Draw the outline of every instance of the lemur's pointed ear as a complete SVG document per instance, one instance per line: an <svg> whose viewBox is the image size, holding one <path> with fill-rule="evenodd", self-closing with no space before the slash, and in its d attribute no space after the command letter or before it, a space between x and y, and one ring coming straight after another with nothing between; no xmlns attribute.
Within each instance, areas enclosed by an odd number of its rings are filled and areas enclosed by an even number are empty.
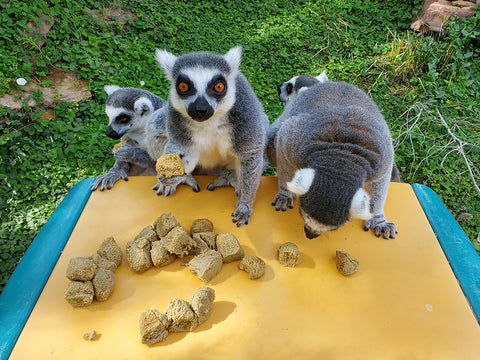
<svg viewBox="0 0 480 360"><path fill-rule="evenodd" d="M173 80L172 74L173 68L174 65L177 58L176 56L169 52L165 50L161 49L156 49L155 58L164 71L167 78L171 81Z"/></svg>
<svg viewBox="0 0 480 360"><path fill-rule="evenodd" d="M315 175L315 170L311 168L304 168L296 171L296 172L292 180L286 184L288 190L295 194L299 195L303 195L308 192L313 182Z"/></svg>
<svg viewBox="0 0 480 360"><path fill-rule="evenodd" d="M138 115L143 116L153 111L154 110L152 102L147 98L145 97L140 97L139 99L135 101L134 106L134 110Z"/></svg>
<svg viewBox="0 0 480 360"><path fill-rule="evenodd" d="M350 208L350 218L355 219L369 220L373 216L370 211L370 196L363 188L359 188L353 197Z"/></svg>
<svg viewBox="0 0 480 360"><path fill-rule="evenodd" d="M316 79L320 81L322 83L328 81L328 78L326 74L326 70L323 70L321 74L316 77Z"/></svg>
<svg viewBox="0 0 480 360"><path fill-rule="evenodd" d="M236 46L229 50L224 56L225 59L233 71L235 71L239 68L241 61L242 51L242 47L240 46Z"/></svg>
<svg viewBox="0 0 480 360"><path fill-rule="evenodd" d="M107 95L111 95L111 94L119 89L120 89L120 87L116 85L106 85L105 84L104 89L107 94Z"/></svg>

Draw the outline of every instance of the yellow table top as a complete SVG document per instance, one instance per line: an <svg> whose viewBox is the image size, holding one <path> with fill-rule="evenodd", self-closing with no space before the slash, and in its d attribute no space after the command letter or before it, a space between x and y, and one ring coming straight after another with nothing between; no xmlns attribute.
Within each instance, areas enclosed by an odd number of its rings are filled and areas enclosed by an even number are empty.
<svg viewBox="0 0 480 360"><path fill-rule="evenodd" d="M157 196L151 188L156 182L155 177L131 177L128 182L120 181L109 191L93 192L13 350L10 359L288 359L480 359L480 329L434 234L410 185L391 183L385 209L387 219L396 223L399 232L396 239L390 240L375 237L372 231L364 232L362 222L355 220L338 229L311 240L304 236L302 219L297 207L286 212L276 212L270 204L277 190L276 177L262 177L250 225L238 228L230 221L236 200L232 188L219 188L212 192L206 190L206 184L213 178L198 176L203 191L195 194L188 186L180 186L172 197ZM196 289L205 284L182 265L180 259L161 269L153 268L142 274L132 272L124 258L115 275L115 290L109 299L84 308L72 308L62 297L68 281L64 273L71 257L91 255L106 237L113 236L124 252L126 243L164 212L171 212L188 231L194 219L206 217L213 221L216 232L232 232L238 239L247 253L263 258L267 264L265 276L251 281L245 272L238 270L238 262L223 265L221 272L206 285L215 289L216 297L210 317L192 332L170 333L165 341L150 347L141 343L138 325L139 314L154 305L162 312L173 297L188 300ZM303 260L295 269L281 266L277 259L278 246L288 241L298 244ZM360 261L359 272L347 277L338 274L335 265L336 249L347 251ZM97 341L85 341L81 335L94 329L102 335Z"/></svg>

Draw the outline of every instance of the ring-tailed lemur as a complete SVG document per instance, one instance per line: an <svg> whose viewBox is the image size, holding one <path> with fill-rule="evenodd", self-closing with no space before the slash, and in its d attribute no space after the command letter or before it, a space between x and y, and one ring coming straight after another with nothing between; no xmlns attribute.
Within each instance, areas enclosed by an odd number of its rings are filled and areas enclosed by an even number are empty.
<svg viewBox="0 0 480 360"><path fill-rule="evenodd" d="M277 89L280 101L286 104L296 98L300 92L305 90L314 85L320 82L324 82L328 80L325 69L321 74L315 77L311 75L302 75L294 77L288 81L277 85ZM392 169L391 181L396 182L401 182L400 175L399 171L395 162Z"/></svg>
<svg viewBox="0 0 480 360"><path fill-rule="evenodd" d="M311 81L310 85L298 86L298 80L315 79L312 75L308 77L300 76L278 86L280 98L286 103L284 112L272 125L269 131L267 154L270 163L277 166L279 190L272 203L277 211L292 208L294 194L298 197L300 212L305 222L304 227L307 238L315 238L325 231L336 229L352 218L365 219L364 230L373 229L378 237L383 233L384 238L395 238L397 231L395 224L386 221L383 209L394 163L394 154L391 136L387 125L377 106L369 96L349 83L328 81L325 76L322 80ZM286 87L293 81L293 87Z"/></svg>
<svg viewBox="0 0 480 360"><path fill-rule="evenodd" d="M113 152L116 160L113 166L107 174L98 176L92 186L92 191L100 187L100 191L112 188L115 182L122 178L128 181L128 176L143 175L156 175L155 167L156 159L162 155L167 140L165 127L166 101L150 92L142 89L134 88L124 88L114 85L108 85L103 88L108 95L105 110L110 121L105 134L114 139L122 139L126 144ZM194 178L189 178L185 180L188 185ZM200 190L192 183L194 191Z"/></svg>
<svg viewBox="0 0 480 360"><path fill-rule="evenodd" d="M191 174L196 165L206 169L221 166L224 170L223 176L206 185L208 190L213 190L217 187L233 185L238 199L232 220L239 226L249 223L253 203L259 184L263 168L263 158L269 122L261 104L248 81L239 69L242 51L241 47L234 47L224 55L207 52L193 52L178 57L164 50L157 49L156 58L171 84L168 100L167 129L169 139L164 153L174 153L182 157L187 174ZM157 195L162 193L164 185L170 185L172 189L181 181L181 177L166 179L159 175ZM172 191L165 194L172 195Z"/></svg>

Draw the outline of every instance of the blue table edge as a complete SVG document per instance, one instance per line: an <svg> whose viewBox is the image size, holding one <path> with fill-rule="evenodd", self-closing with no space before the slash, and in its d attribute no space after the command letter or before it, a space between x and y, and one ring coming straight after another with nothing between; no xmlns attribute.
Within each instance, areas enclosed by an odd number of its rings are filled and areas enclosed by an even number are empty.
<svg viewBox="0 0 480 360"><path fill-rule="evenodd" d="M6 285L0 297L0 360L7 360L14 346L67 242L91 194L91 186L96 178L89 178L81 181L72 188L47 222L42 228L25 253ZM435 192L426 186L413 183L412 187L443 250L478 321L480 316L480 258L472 244L455 219Z"/></svg>
<svg viewBox="0 0 480 360"><path fill-rule="evenodd" d="M55 210L53 214L34 239L12 274L0 296L0 360L7 360L18 338L63 250L91 194L91 188L95 178L87 178L75 184Z"/></svg>

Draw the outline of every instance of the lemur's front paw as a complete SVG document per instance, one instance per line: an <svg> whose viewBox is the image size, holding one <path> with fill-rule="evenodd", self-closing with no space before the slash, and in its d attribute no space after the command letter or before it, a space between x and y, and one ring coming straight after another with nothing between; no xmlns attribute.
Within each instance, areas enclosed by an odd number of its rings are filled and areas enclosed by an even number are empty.
<svg viewBox="0 0 480 360"><path fill-rule="evenodd" d="M221 175L221 176L207 184L207 190L212 191L216 188L219 187L224 187L231 186L236 189L237 184L237 180L235 171L234 170L230 170L226 171L224 170Z"/></svg>
<svg viewBox="0 0 480 360"><path fill-rule="evenodd" d="M232 216L233 217L232 222L236 223L237 227L239 227L245 224L246 225L249 223L252 212L252 208L251 204L249 204L243 201L237 201L236 208Z"/></svg>
<svg viewBox="0 0 480 360"><path fill-rule="evenodd" d="M100 191L104 191L106 189L111 189L113 186L115 182L122 178L126 181L128 181L128 177L126 172L122 170L111 170L106 174L98 176L92 185L92 191L96 190L100 184Z"/></svg>
<svg viewBox="0 0 480 360"><path fill-rule="evenodd" d="M200 192L200 186L191 174L186 174L179 176L166 177L157 173L158 183L151 189L156 190L156 194L159 195L164 194L164 196L169 196L174 194L178 185L183 183L191 186L194 192Z"/></svg>
<svg viewBox="0 0 480 360"><path fill-rule="evenodd" d="M293 208L293 194L289 192L280 190L276 195L274 199L271 204L274 206L276 211L286 211L287 207L291 209Z"/></svg>
<svg viewBox="0 0 480 360"><path fill-rule="evenodd" d="M116 159L120 161L127 162L132 162L132 160L134 156L134 149L131 145L125 144L124 145L116 150L113 151L113 154Z"/></svg>
<svg viewBox="0 0 480 360"><path fill-rule="evenodd" d="M395 224L391 222L387 222L383 215L376 215L372 219L365 221L364 226L364 230L367 231L370 229L374 230L376 236L379 237L383 234L383 237L386 239L395 238L398 232Z"/></svg>

